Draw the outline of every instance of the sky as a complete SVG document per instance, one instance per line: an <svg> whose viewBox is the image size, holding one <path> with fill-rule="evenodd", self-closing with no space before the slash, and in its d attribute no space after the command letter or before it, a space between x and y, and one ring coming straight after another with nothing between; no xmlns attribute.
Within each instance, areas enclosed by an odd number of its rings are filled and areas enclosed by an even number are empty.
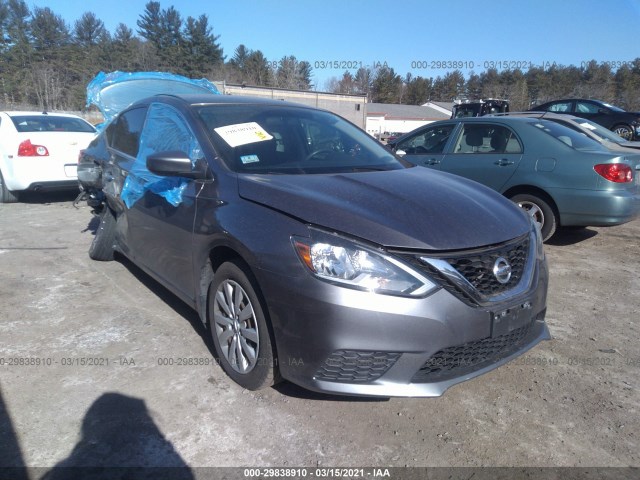
<svg viewBox="0 0 640 480"><path fill-rule="evenodd" d="M612 62L613 67L640 57L637 32L640 25L640 0L458 0L454 2L424 0L160 0L161 8L175 7L184 19L206 14L225 56L230 59L238 45L243 44L249 49L262 51L268 60L276 62L284 56L293 55L300 61L305 60L312 65L314 89L323 90L331 77L341 77L345 69L354 74L359 67L388 66L403 77L408 73L427 78L441 76L457 68L467 75L471 71L479 73L492 66L500 70L516 67L563 65L583 66L587 61ZM147 0L27 0L28 7L48 7L63 18L71 28L84 12L92 12L105 23L106 28L112 33L121 21L137 32L136 22L144 11Z"/></svg>

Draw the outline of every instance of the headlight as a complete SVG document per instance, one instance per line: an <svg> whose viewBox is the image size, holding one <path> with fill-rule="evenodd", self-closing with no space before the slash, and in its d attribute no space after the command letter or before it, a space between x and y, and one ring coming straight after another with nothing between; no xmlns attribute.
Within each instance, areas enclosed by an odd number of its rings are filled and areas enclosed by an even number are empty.
<svg viewBox="0 0 640 480"><path fill-rule="evenodd" d="M292 241L295 249L303 264L317 277L326 281L350 288L382 294L416 297L423 296L437 288L436 284L407 265L383 253L356 243L341 237L312 229L313 238L292 237Z"/></svg>

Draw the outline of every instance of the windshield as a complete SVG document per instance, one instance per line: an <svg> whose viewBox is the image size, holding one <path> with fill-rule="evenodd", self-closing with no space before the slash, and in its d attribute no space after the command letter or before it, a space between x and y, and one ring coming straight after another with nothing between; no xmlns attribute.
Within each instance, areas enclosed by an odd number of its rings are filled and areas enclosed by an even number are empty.
<svg viewBox="0 0 640 480"><path fill-rule="evenodd" d="M604 102L602 104L612 110L616 112L626 112L623 109Z"/></svg>
<svg viewBox="0 0 640 480"><path fill-rule="evenodd" d="M550 121L540 119L529 122L530 125L539 129L549 135L569 146L577 150L604 150L601 144L585 135L560 124Z"/></svg>
<svg viewBox="0 0 640 480"><path fill-rule="evenodd" d="M79 132L94 133L96 130L91 124L79 118L68 117L64 116L44 115L22 115L18 116L12 116L11 118L18 132Z"/></svg>
<svg viewBox="0 0 640 480"><path fill-rule="evenodd" d="M327 112L287 106L259 105L235 105L198 105L195 110L204 123L216 149L230 169L237 172L297 174L350 172L355 171L386 170L405 168L409 165L400 161L365 132L339 117Z"/></svg>

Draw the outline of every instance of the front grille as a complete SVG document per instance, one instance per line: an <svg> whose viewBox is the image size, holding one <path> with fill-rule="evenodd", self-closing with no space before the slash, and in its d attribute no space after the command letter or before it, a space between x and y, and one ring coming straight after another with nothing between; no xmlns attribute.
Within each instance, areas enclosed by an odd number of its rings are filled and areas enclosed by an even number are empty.
<svg viewBox="0 0 640 480"><path fill-rule="evenodd" d="M401 353L389 352L356 351L340 350L334 352L327 358L322 366L316 372L315 379L320 380L336 382L353 383L366 383L371 382L377 379L389 370L401 355Z"/></svg>
<svg viewBox="0 0 640 480"><path fill-rule="evenodd" d="M523 241L503 247L475 254L457 256L452 258L446 258L447 262L465 277L476 289L479 293L485 296L491 296L510 289L519 283L525 267L529 245L528 235ZM512 269L511 277L507 283L501 284L493 273L493 268L496 261L499 257L506 258Z"/></svg>
<svg viewBox="0 0 640 480"><path fill-rule="evenodd" d="M420 268L432 278L436 279L446 290L472 305L477 304L478 296L487 299L512 289L518 285L523 277L528 260L530 238L528 234L508 243L488 248L437 254L431 253L427 255L406 254L402 255L413 265ZM458 284L445 272L428 263L426 259L436 259L448 263L463 278L471 285L477 294L467 291ZM493 272L496 261L500 257L505 258L511 267L511 278L504 284L499 282Z"/></svg>
<svg viewBox="0 0 640 480"><path fill-rule="evenodd" d="M491 337L480 340L446 348L435 353L419 370L412 379L412 383L425 383L442 381L468 374L478 370L512 354L528 343L535 322L531 322L525 326L515 329L510 333L492 338Z"/></svg>

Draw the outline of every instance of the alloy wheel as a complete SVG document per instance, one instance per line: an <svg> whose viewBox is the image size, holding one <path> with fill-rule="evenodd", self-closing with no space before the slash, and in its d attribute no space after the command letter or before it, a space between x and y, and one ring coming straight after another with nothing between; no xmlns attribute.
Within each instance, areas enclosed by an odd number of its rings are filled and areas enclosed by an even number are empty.
<svg viewBox="0 0 640 480"><path fill-rule="evenodd" d="M629 127L622 125L615 127L614 132L615 133L624 139L630 141L632 140L633 133L631 129Z"/></svg>
<svg viewBox="0 0 640 480"><path fill-rule="evenodd" d="M544 224L544 214L542 210L539 206L532 202L526 201L518 201L518 206L527 212L534 220L540 229L541 231Z"/></svg>
<svg viewBox="0 0 640 480"><path fill-rule="evenodd" d="M236 372L243 374L249 373L256 365L259 352L259 340L258 327L254 309L246 292L238 283L232 280L225 280L219 286L216 292L214 306L214 319L215 331L222 353L229 364Z"/></svg>

